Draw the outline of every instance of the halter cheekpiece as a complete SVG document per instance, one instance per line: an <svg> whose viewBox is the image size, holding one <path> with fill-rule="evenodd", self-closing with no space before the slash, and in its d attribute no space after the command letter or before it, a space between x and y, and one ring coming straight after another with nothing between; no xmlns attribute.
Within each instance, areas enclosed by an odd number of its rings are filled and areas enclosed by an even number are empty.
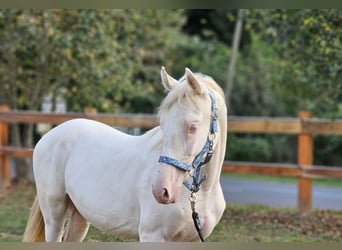
<svg viewBox="0 0 342 250"><path fill-rule="evenodd" d="M215 135L218 131L217 119L218 117L218 111L216 105L216 101L211 91L209 91L209 95L211 100L211 119L209 133L206 141L201 151L197 155L194 159L191 165L181 162L176 159L166 156L160 156L159 162L167 164L189 172L191 177L194 178L191 185L186 179L183 184L193 193L199 191L201 183L208 178L207 174L201 177L202 166L209 162L212 157L214 152L213 147Z"/></svg>

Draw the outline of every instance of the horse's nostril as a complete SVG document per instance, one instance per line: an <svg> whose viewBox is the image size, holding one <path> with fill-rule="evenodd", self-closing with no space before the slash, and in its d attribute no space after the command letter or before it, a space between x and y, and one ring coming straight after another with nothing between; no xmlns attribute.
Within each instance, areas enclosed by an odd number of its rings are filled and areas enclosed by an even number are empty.
<svg viewBox="0 0 342 250"><path fill-rule="evenodd" d="M163 188L162 198L164 201L168 201L169 199L169 193L167 189L165 188Z"/></svg>

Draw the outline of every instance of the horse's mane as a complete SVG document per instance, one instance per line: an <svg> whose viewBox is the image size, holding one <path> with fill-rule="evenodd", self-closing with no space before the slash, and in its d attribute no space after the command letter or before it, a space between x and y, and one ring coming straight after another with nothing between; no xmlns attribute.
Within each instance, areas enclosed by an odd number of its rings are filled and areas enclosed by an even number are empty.
<svg viewBox="0 0 342 250"><path fill-rule="evenodd" d="M222 89L216 82L212 77L199 73L194 74L197 76L200 76L207 85L209 87L215 91L224 99L225 99L225 95L223 90Z"/></svg>
<svg viewBox="0 0 342 250"><path fill-rule="evenodd" d="M186 80L185 76L183 76L179 81L180 83L178 84L170 91L161 104L159 108L159 116L164 111L169 109L174 103L178 102L181 104L184 102L188 101L195 102L195 97L192 93L190 88L187 84L183 84ZM224 93L222 89L215 81L212 77L205 75L201 73L195 73L195 75L197 79L205 83L207 87L213 90L219 94L223 99L224 101Z"/></svg>

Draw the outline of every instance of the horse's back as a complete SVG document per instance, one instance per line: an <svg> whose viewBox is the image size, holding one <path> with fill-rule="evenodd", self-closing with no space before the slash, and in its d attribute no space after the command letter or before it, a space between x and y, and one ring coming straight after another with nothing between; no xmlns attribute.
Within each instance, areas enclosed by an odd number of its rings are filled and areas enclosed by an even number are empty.
<svg viewBox="0 0 342 250"><path fill-rule="evenodd" d="M141 187L142 179L143 174L148 168L142 167L147 163L141 159L145 154L138 154L145 149L138 143L144 143L144 138L128 135L99 122L83 119L75 119L64 123L51 130L38 143L34 152L34 167L38 193L39 192L49 195L54 192L53 196L57 194L68 195L71 200L82 215L90 222L99 228L106 231L116 231L115 225L127 232L136 231L139 215L139 207L137 203L138 188Z"/></svg>
<svg viewBox="0 0 342 250"><path fill-rule="evenodd" d="M48 152L56 148L63 149L66 151L70 150L80 139L85 138L95 138L103 133L107 136L125 137L129 135L127 135L102 123L96 121L85 119L74 119L65 122L59 125L51 130L40 139L36 146L34 150L34 155L39 155L43 153ZM51 155L51 153L48 154Z"/></svg>
<svg viewBox="0 0 342 250"><path fill-rule="evenodd" d="M68 159L69 159L74 150L86 150L80 153L84 158L87 154L87 150L96 149L101 145L105 147L120 145L120 141L126 141L130 136L102 123L96 121L85 119L74 119L65 122L52 129L41 138L34 149L33 156L33 162L35 175L44 175L48 172L55 171L57 176L59 174L64 174L64 168Z"/></svg>
<svg viewBox="0 0 342 250"><path fill-rule="evenodd" d="M56 189L63 191L64 187L65 167L70 155L76 146L81 143L82 138L91 137L97 137L94 134L98 133L98 131L107 131L111 129L110 127L95 121L84 119L74 119L63 123L54 128L47 133L39 140L34 149L33 156L33 166L36 184L37 184L37 188L45 189L48 184L55 185Z"/></svg>

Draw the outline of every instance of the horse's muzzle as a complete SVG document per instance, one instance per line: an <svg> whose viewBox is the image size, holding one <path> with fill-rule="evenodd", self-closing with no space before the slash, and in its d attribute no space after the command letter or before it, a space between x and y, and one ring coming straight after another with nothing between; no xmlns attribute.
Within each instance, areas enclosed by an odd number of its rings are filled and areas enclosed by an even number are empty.
<svg viewBox="0 0 342 250"><path fill-rule="evenodd" d="M162 204L166 204L175 203L176 201L176 197L170 193L170 191L169 189L165 187L163 188L157 187L154 185L152 185L152 192L154 196L157 201L158 202Z"/></svg>

